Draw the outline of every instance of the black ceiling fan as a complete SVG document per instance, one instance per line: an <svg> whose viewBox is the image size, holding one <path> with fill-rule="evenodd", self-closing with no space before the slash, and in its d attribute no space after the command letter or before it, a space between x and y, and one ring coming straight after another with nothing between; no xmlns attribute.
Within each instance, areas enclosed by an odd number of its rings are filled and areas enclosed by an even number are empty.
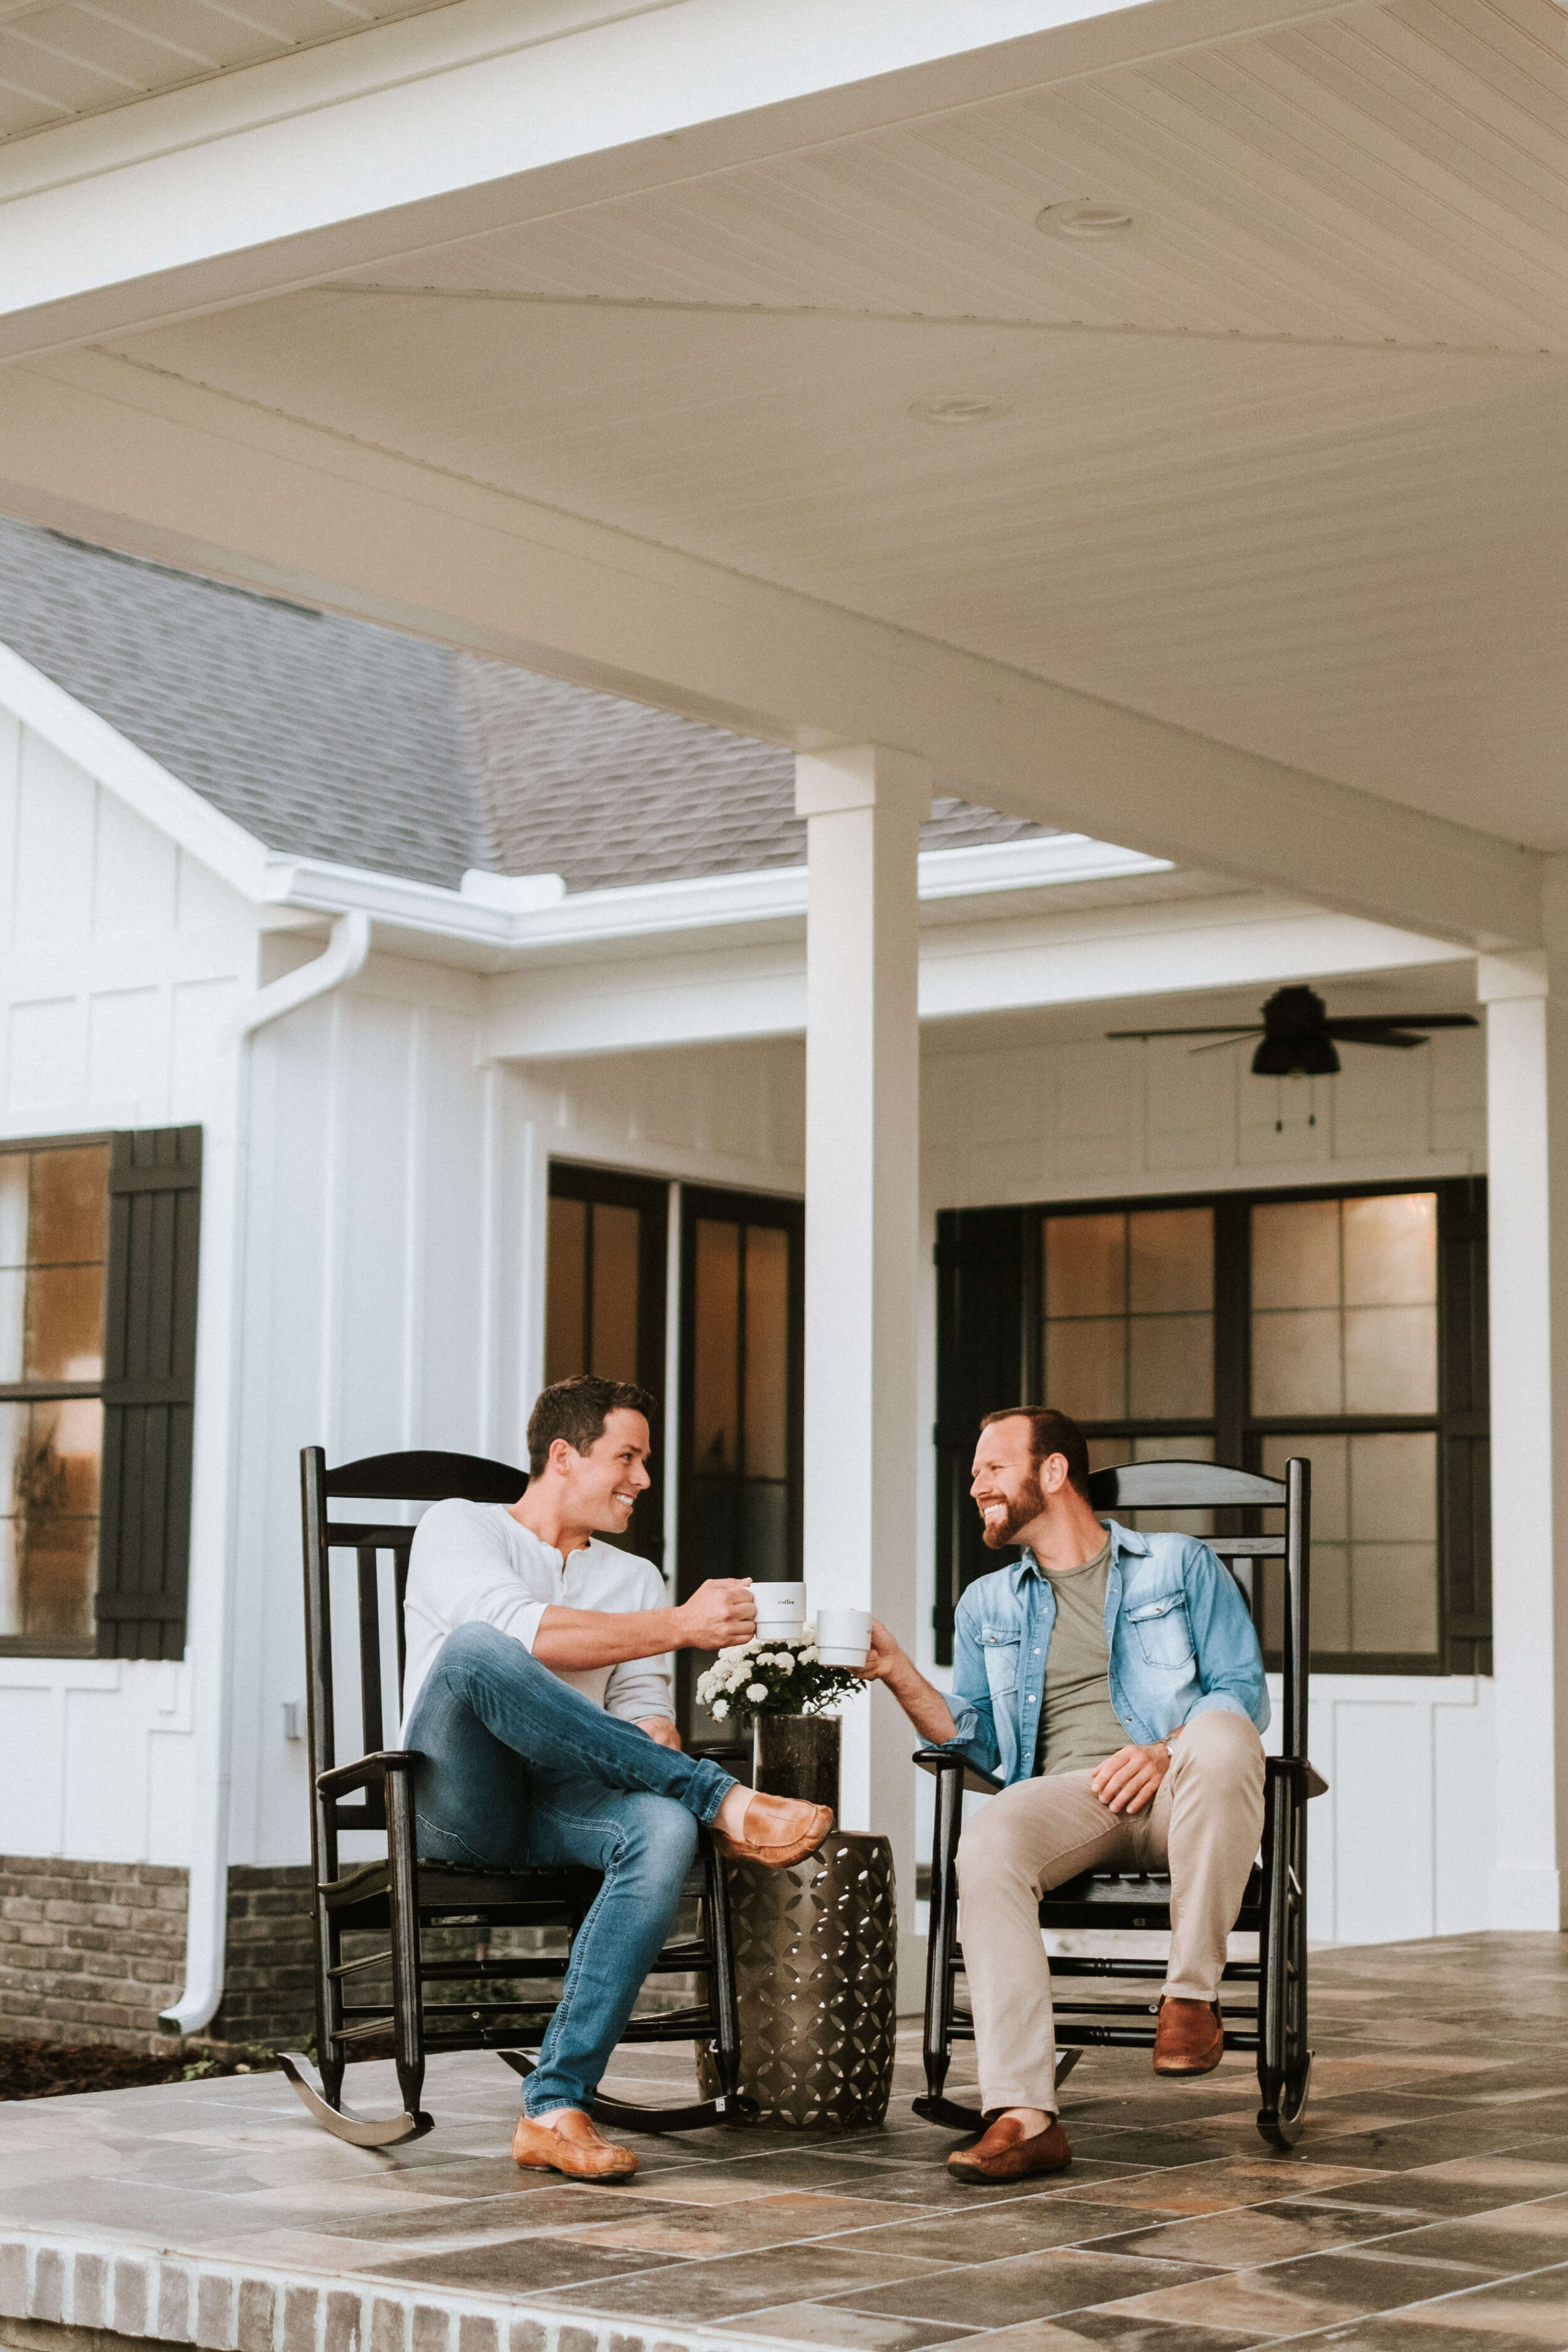
<svg viewBox="0 0 1568 2352"><path fill-rule="evenodd" d="M1144 1039L1162 1036L1213 1037L1218 1045L1238 1043L1249 1034L1261 1037L1250 1065L1253 1075L1278 1076L1334 1075L1342 1069L1335 1042L1406 1050L1422 1045L1430 1030L1478 1025L1475 1016L1464 1013L1393 1014L1329 1017L1323 999L1309 986L1280 987L1261 1008L1262 1021L1255 1024L1226 1024L1205 1027L1106 1032L1110 1039Z"/></svg>

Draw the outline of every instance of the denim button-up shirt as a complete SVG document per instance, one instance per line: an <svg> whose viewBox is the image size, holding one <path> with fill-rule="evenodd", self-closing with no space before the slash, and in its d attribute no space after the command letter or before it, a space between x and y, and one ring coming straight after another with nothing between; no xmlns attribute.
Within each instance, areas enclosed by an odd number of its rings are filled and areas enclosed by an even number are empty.
<svg viewBox="0 0 1568 2352"><path fill-rule="evenodd" d="M1237 1583L1208 1546L1196 1538L1173 1534L1141 1535L1110 1521L1111 1549L1104 1613L1111 1705L1132 1742L1147 1745L1164 1738L1199 1712L1220 1708L1247 1717L1262 1731L1270 1711L1263 1664L1251 1617ZM1017 1562L983 1577L964 1591L956 1613L954 1674L950 1703L957 1731L952 1742L984 1770L1010 1784L1033 1775L1056 1600L1050 1580L1026 1549Z"/></svg>

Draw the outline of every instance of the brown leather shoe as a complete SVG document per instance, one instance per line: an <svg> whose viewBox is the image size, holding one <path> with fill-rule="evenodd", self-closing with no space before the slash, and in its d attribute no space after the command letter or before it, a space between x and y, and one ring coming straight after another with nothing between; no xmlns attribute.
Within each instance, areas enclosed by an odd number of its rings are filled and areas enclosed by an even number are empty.
<svg viewBox="0 0 1568 2352"><path fill-rule="evenodd" d="M1154 2071L1164 2075L1188 2075L1205 2074L1217 2066L1226 2046L1220 2002L1162 1997L1158 2013L1152 2063Z"/></svg>
<svg viewBox="0 0 1568 2352"><path fill-rule="evenodd" d="M980 2140L969 2148L952 2152L948 2160L949 2176L963 2183L984 2184L1011 2181L1035 2173L1060 2170L1072 2163L1072 2150L1060 2120L1053 2116L1045 2132L1026 2137L1023 2126L1016 2116L1005 2115L991 2125Z"/></svg>
<svg viewBox="0 0 1568 2352"><path fill-rule="evenodd" d="M603 2139L588 2115L579 2110L565 2110L543 2122L522 2116L516 2126L511 2150L513 2160L522 2168L550 2168L574 2178L601 2179L627 2179L638 2170L638 2159L632 2150Z"/></svg>
<svg viewBox="0 0 1568 2352"><path fill-rule="evenodd" d="M727 1857L750 1861L777 1869L789 1866L814 1852L833 1827L832 1808L758 1792L752 1795L745 1810L742 1838L736 1839L714 1826L710 1832L719 1852Z"/></svg>

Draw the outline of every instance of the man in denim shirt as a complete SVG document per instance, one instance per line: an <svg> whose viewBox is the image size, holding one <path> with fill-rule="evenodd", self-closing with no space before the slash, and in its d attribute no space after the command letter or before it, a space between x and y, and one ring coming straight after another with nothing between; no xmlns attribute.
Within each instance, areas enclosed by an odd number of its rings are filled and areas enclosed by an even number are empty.
<svg viewBox="0 0 1568 2352"><path fill-rule="evenodd" d="M974 1458L972 1488L989 1549L1024 1544L1021 1559L972 1584L958 1605L952 1704L928 1683L879 1624L866 1674L886 1684L926 1739L956 1747L1007 1785L964 1830L958 1854L962 1931L987 2130L977 2145L949 2159L955 2179L987 2183L1065 2167L1072 2154L1057 2113L1050 1974L1037 1918L1041 1894L1091 1867L1171 1873L1173 1936L1152 2058L1156 2073L1194 2075L1214 2068L1225 2048L1217 1994L1226 1946L1261 1836L1268 1700L1262 1660L1248 1612L1232 1578L1203 1542L1173 1534L1140 1535L1097 1518L1088 1500L1088 1446L1075 1423L1050 1409L1016 1407L986 1417Z"/></svg>

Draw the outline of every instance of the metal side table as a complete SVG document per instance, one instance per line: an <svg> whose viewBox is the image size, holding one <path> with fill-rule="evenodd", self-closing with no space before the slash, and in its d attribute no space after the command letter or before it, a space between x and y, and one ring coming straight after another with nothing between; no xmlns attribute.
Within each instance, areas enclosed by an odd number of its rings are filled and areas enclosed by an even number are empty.
<svg viewBox="0 0 1568 2352"><path fill-rule="evenodd" d="M742 2043L741 2091L756 2102L762 2122L826 2133L879 2125L889 2108L895 2046L897 1937L896 1890L890 1842L883 1835L834 1831L815 1853L785 1872L732 1861L727 1867ZM705 2095L718 2095L708 2087L712 2062L700 2049L697 2067Z"/></svg>

